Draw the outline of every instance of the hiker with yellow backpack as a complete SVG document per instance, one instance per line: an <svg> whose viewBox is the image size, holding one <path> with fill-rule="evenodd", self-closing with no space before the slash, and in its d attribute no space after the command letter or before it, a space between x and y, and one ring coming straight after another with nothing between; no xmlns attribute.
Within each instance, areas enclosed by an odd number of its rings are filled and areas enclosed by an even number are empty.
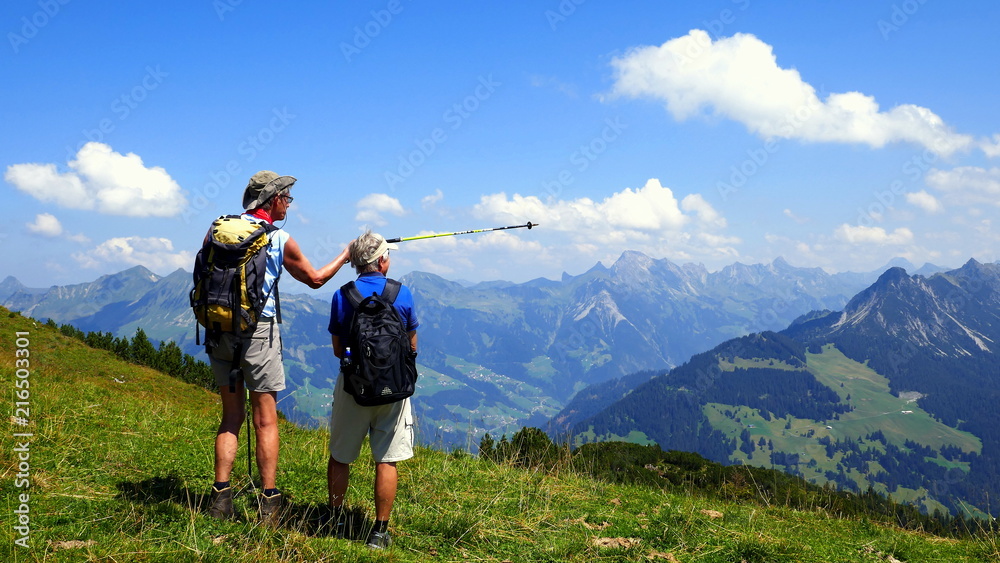
<svg viewBox="0 0 1000 563"><path fill-rule="evenodd" d="M265 170L252 175L243 195L244 214L218 218L213 224L196 259L191 304L200 325L205 327L205 345L221 396L222 418L215 440L215 479L210 498L209 515L226 520L235 517L230 476L236 456L239 434L245 414L244 385L249 392L256 443L256 461L263 491L258 504L260 518L271 525L279 520L283 499L276 485L279 439L276 408L277 392L286 388L279 325L281 321L278 281L284 269L297 280L314 289L321 287L335 275L350 257L347 248L325 266L315 269L291 236L273 223L284 219L293 200L289 190L297 179Z"/></svg>

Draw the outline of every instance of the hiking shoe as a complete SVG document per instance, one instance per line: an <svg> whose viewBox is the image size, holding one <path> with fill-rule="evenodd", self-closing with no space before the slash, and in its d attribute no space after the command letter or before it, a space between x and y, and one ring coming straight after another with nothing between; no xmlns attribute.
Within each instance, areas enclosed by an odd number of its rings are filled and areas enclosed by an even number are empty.
<svg viewBox="0 0 1000 563"><path fill-rule="evenodd" d="M227 520L234 519L236 515L233 504L233 490L231 486L221 490L216 490L213 485L210 497L210 505L208 513L212 518Z"/></svg>
<svg viewBox="0 0 1000 563"><path fill-rule="evenodd" d="M261 495L259 498L259 514L261 522L268 525L277 525L280 521L282 514L282 510L284 506L284 499L282 493L279 492L271 496Z"/></svg>
<svg viewBox="0 0 1000 563"><path fill-rule="evenodd" d="M365 544L370 548L375 549L383 549L388 547L391 545L392 541L391 537L388 531L380 532L372 530Z"/></svg>

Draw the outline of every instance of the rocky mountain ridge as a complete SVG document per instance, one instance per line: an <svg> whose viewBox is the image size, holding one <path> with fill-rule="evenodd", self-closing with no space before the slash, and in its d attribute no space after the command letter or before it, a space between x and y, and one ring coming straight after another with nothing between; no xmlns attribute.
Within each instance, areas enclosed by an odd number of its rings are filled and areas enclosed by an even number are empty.
<svg viewBox="0 0 1000 563"><path fill-rule="evenodd" d="M642 370L667 369L727 339L757 330L781 329L798 316L815 309L840 309L861 287L854 279L875 274L829 274L817 268L795 268L780 258L770 264L732 265L716 273L694 264L679 265L628 250L609 268L599 264L581 275L516 283L498 281L464 285L429 273L411 272L401 279L413 289L421 321L422 415L434 429L432 439L468 441L468 436L516 430L521 424L545 422L583 387ZM106 331L129 337L141 326L152 341L173 340L187 353L204 358L194 341L194 324L187 303L191 275L180 269L163 278L140 266L84 284L31 290L10 277L0 284L0 304L38 318L73 324L86 331ZM295 282L285 282L282 293L283 329L289 389L282 405L291 419L310 424L325 418L326 397L337 371L326 330L329 303L295 292Z"/></svg>

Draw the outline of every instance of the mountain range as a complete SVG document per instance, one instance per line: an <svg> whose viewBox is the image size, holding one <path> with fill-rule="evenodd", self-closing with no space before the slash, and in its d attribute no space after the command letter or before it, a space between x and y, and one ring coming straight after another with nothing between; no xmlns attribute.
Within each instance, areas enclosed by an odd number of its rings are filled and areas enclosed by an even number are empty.
<svg viewBox="0 0 1000 563"><path fill-rule="evenodd" d="M960 268L927 276L910 274L894 266L848 301L842 310L814 311L795 320L781 332L764 331L729 340L671 370L658 372L637 386L611 381L581 392L551 422L550 431L570 436L578 443L614 439L656 443L665 448L695 451L717 461L777 467L811 480L861 491L871 488L926 509L959 512L974 516L998 513L989 500L1000 495L1000 428L1000 370L996 354L1000 346L1000 265L970 261Z"/></svg>
<svg viewBox="0 0 1000 563"><path fill-rule="evenodd" d="M421 421L420 438L427 443L470 444L485 432L511 433L524 425L542 426L561 411L581 389L647 370L666 370L729 339L762 330L780 330L808 311L842 309L853 295L870 285L882 272L829 274L818 268L796 268L779 258L769 264L733 264L713 273L698 264L679 265L627 250L609 268L599 263L582 275L563 275L560 280L537 279L524 283L496 281L468 285L417 271L400 278L414 291L420 322L420 378L415 404ZM81 329L131 337L140 326L153 342L171 340L193 356L205 358L194 340L194 322L188 304L191 274L181 269L162 277L138 266L91 282L43 289L29 288L10 276L0 282L0 304L36 318L71 324ZM295 294L295 287L282 287L283 338L288 386L278 405L290 419L306 425L324 422L336 369L326 330L329 304L308 294ZM944 269L929 264L918 270L927 273ZM632 375L629 384L642 382Z"/></svg>

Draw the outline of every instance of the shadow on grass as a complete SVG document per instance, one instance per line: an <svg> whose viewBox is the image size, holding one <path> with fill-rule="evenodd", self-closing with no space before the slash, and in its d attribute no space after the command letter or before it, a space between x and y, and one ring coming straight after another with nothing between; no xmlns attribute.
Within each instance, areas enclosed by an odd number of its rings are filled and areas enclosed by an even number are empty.
<svg viewBox="0 0 1000 563"><path fill-rule="evenodd" d="M208 492L195 492L186 486L182 479L174 475L152 477L138 482L125 481L117 484L119 492L116 498L137 504L152 505L164 502L171 502L193 511L201 513L207 517L210 499ZM327 505L316 503L297 503L286 495L281 519L277 527L316 537L333 537L334 527L330 517L330 510ZM345 511L345 518L348 524L345 528L345 539L364 541L374 523L361 508L352 508ZM236 521L257 522L256 512L259 499L256 488L247 487L236 493L236 497L249 496L247 508L252 511L249 515L237 514Z"/></svg>

